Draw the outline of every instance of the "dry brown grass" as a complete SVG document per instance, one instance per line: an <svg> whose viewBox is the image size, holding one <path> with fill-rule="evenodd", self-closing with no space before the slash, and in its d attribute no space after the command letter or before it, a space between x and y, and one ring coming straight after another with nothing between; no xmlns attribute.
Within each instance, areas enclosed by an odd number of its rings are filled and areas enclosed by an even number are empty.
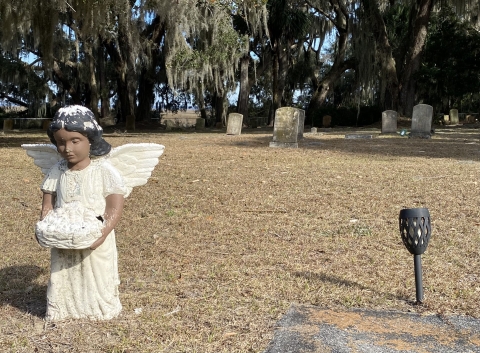
<svg viewBox="0 0 480 353"><path fill-rule="evenodd" d="M352 307L448 314L453 313L480 317L480 284L478 180L480 162L478 130L440 130L431 140L411 140L399 137L351 140L344 138L345 131L333 131L323 135L307 135L298 149L276 149L268 147L272 131L246 131L240 136L227 136L223 133L155 133L113 134L106 137L114 146L132 142L156 142L166 145L166 151L148 184L135 189L127 201L123 218L117 228L123 312L119 318L108 322L71 321L53 324L44 322L45 299L49 270L49 252L39 247L33 239L33 226L39 216L41 172L19 146L23 143L47 142L44 133L13 133L0 136L1 203L0 220L3 249L0 259L0 352L262 352L272 338L276 322L293 302L338 309ZM397 220L399 212L404 207L428 207L432 218L433 238L423 258L425 304L414 306L415 293L412 257L401 243Z"/></svg>

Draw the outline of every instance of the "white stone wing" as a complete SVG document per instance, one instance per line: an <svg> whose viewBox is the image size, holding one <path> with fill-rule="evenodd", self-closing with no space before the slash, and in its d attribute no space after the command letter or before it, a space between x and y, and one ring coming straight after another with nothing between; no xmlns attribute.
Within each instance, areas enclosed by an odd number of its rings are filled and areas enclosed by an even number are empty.
<svg viewBox="0 0 480 353"><path fill-rule="evenodd" d="M22 144L21 147L25 149L28 156L32 157L34 160L34 164L41 168L41 170L44 175L58 162L63 159L57 151L57 147L52 144Z"/></svg>
<svg viewBox="0 0 480 353"><path fill-rule="evenodd" d="M123 178L125 185L128 189L128 193L125 197L129 195L133 187L140 186L146 184L151 175L154 168L159 163L159 158L163 153L165 148L163 145L152 143L140 143L138 144L127 144L114 148L107 157L109 162L119 171Z"/></svg>

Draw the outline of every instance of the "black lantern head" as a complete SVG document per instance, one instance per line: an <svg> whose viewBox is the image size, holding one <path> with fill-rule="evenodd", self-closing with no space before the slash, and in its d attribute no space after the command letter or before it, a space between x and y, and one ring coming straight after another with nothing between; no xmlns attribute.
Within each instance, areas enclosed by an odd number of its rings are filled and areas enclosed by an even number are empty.
<svg viewBox="0 0 480 353"><path fill-rule="evenodd" d="M411 209L404 209L400 211L399 220L399 227L403 243L411 254L416 255L420 255L424 253L428 245L431 234L431 228L430 215L428 209L424 208L415 208Z"/></svg>

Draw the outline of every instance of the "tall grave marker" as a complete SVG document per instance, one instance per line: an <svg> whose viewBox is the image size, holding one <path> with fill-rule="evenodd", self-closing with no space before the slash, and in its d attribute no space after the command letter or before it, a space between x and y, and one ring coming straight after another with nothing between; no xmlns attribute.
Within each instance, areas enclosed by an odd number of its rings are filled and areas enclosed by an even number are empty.
<svg viewBox="0 0 480 353"><path fill-rule="evenodd" d="M298 134L300 115L299 109L291 107L283 107L276 110L275 115L274 125L273 138L269 145L270 147L293 148L298 148Z"/></svg>
<svg viewBox="0 0 480 353"><path fill-rule="evenodd" d="M451 109L449 113L450 117L450 123L453 124L459 124L459 118L458 109Z"/></svg>
<svg viewBox="0 0 480 353"><path fill-rule="evenodd" d="M231 113L228 115L227 126L227 130L226 134L229 135L240 135L241 133L243 121L243 115L238 113Z"/></svg>
<svg viewBox="0 0 480 353"><path fill-rule="evenodd" d="M423 138L427 139L431 138L431 134L433 111L433 107L429 105L425 104L419 104L415 106L414 105L413 110L411 132L409 136L411 138Z"/></svg>
<svg viewBox="0 0 480 353"><path fill-rule="evenodd" d="M383 112L382 113L382 134L396 134L397 128L397 121L398 113L395 111L391 110L387 110Z"/></svg>

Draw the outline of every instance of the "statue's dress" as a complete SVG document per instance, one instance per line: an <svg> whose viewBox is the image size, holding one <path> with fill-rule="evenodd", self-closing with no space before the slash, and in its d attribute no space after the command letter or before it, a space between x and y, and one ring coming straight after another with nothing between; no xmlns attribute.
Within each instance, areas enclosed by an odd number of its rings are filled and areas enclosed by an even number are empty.
<svg viewBox="0 0 480 353"><path fill-rule="evenodd" d="M117 251L114 231L112 231L101 246L94 250L86 249L78 250L51 248L51 274L47 292L47 303L46 320L54 321L72 318L87 318L97 320L106 320L116 317L122 309L118 291L119 280L117 260ZM102 158L97 160L92 159L90 165L82 170L78 171L69 170L66 161L62 160L53 167L46 176L41 187L43 192L56 194L55 209L70 202L81 202L83 206L91 208L100 216L104 215L106 204L105 198L111 194L127 195L127 190L120 174L106 159Z"/></svg>

